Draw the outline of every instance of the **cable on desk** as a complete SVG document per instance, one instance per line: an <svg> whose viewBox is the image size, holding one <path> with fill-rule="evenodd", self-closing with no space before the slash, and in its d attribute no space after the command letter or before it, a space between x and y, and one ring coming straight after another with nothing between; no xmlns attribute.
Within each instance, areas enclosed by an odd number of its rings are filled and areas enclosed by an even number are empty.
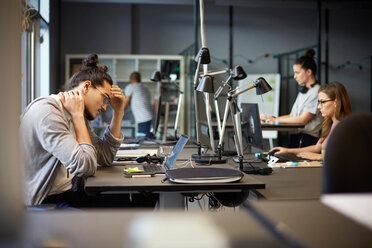
<svg viewBox="0 0 372 248"><path fill-rule="evenodd" d="M183 162L179 163L176 164L177 167L181 168L188 167L190 165L193 169L194 167L191 157L189 159Z"/></svg>

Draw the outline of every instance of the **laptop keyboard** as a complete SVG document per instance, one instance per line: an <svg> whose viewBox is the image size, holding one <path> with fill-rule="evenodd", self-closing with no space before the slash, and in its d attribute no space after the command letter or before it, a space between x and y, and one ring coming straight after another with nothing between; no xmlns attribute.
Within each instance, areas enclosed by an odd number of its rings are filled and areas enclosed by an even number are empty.
<svg viewBox="0 0 372 248"><path fill-rule="evenodd" d="M162 171L164 172L165 171L163 166L152 164L148 164L150 165L145 165L143 166L144 172L150 172L148 173Z"/></svg>
<svg viewBox="0 0 372 248"><path fill-rule="evenodd" d="M284 154L275 154L273 155L279 159L278 163L279 162L288 162L286 161L298 162L306 160L307 159L301 158L299 157L294 154L290 153L286 153Z"/></svg>

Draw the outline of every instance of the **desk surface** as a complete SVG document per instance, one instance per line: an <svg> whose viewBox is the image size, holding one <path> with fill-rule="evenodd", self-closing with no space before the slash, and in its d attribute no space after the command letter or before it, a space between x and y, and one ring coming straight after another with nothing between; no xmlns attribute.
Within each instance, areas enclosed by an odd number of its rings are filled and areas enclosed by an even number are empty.
<svg viewBox="0 0 372 248"><path fill-rule="evenodd" d="M197 224L200 217L207 217L209 221L225 233L232 247L284 247L259 221L252 212L242 207L238 212L198 212L170 211L162 212L106 209L77 211L55 211L27 212L24 227L20 235L12 240L0 241L0 247L45 247L54 243L54 247L75 247L125 247L131 225L140 215L147 214L154 216L162 216L174 214L181 216L186 215ZM372 231L331 209L317 201L252 201L250 206L270 220L276 226L278 231L285 232L307 247L371 247L372 241ZM189 238L187 234L190 226L178 225L177 229L185 233L181 238ZM158 227L167 230L172 231L167 223L161 222Z"/></svg>
<svg viewBox="0 0 372 248"><path fill-rule="evenodd" d="M177 214L173 217L188 215L190 219L194 219L196 226L201 217L206 217L212 224L216 226L224 232L231 243L231 247L246 247L246 244L251 244L255 247L284 247L267 231L262 226L257 223L255 219L245 212L192 212L186 213L182 211L151 212L147 211L101 209L97 210L73 211L62 211L27 212L26 221L23 231L20 236L13 240L6 242L0 239L0 247L33 247L89 247L93 248L98 247L130 247L126 243L128 240L128 234L131 224L141 215L147 214L151 216L165 216L171 214ZM185 242L190 238L187 234L192 227L180 225L172 228L184 232L179 238L183 238ZM156 240L158 245L155 247L169 247L169 243L175 240L168 236L168 239ZM163 225L167 223L161 222L158 227L168 231L164 235L165 238L170 233L174 233L171 226ZM142 234L138 234L138 238L144 238ZM54 246L50 243L54 242Z"/></svg>
<svg viewBox="0 0 372 248"><path fill-rule="evenodd" d="M279 125L267 123L261 123L261 127L262 131L272 130L275 131L296 131L301 128L304 128L305 125L301 124L279 124Z"/></svg>
<svg viewBox="0 0 372 248"><path fill-rule="evenodd" d="M254 189L264 188L266 186L260 180L245 174L241 181L232 183L221 183L199 184L179 184L169 183L168 181L162 182L165 177L164 175L158 175L148 178L128 178L124 176L123 166L114 166L110 167L105 167L99 168L94 176L88 178L84 188L88 194L92 194L110 191L125 191L148 192L152 192L156 193L161 192L189 192L231 190Z"/></svg>
<svg viewBox="0 0 372 248"><path fill-rule="evenodd" d="M319 199L321 195L322 179L322 167L317 167L315 168L274 168L273 173L269 175L265 176L257 175L253 175L253 177L265 183L266 186L265 189L257 189L256 192L259 198L263 198L269 200L300 200Z"/></svg>
<svg viewBox="0 0 372 248"><path fill-rule="evenodd" d="M319 201L256 201L251 203L251 206L275 223L279 229L284 230L307 247L372 247L372 231L331 209L323 204Z"/></svg>

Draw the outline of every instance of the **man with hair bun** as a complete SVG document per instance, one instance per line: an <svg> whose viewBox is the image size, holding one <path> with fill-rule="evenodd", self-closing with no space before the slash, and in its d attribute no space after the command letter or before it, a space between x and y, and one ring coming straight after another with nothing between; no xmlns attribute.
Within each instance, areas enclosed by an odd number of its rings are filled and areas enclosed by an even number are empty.
<svg viewBox="0 0 372 248"><path fill-rule="evenodd" d="M319 83L316 79L316 73L317 67L314 58L315 52L312 48L306 51L304 56L298 58L293 65L294 78L297 82L299 87L299 92L293 106L290 114L282 116L275 117L265 114L261 114L260 119L267 122L285 124L302 124L306 126L298 132L290 133L289 147L293 148L304 147L316 144L318 140L321 128L322 117L317 107Z"/></svg>
<svg viewBox="0 0 372 248"><path fill-rule="evenodd" d="M74 188L75 179L94 175L97 169L97 164L110 167L124 137L121 131L121 124L124 114L124 103L125 97L121 89L113 83L106 66L98 66L98 56L92 53L84 59L81 69L70 78L68 91L44 97L37 98L28 105L21 116L20 130L25 158L24 168L25 184L25 205L36 205L44 203L66 203L73 207L80 207L86 204L85 194ZM89 120L93 120L101 112L106 110L109 103L114 111L111 123L106 129L102 137L96 136L89 126Z"/></svg>

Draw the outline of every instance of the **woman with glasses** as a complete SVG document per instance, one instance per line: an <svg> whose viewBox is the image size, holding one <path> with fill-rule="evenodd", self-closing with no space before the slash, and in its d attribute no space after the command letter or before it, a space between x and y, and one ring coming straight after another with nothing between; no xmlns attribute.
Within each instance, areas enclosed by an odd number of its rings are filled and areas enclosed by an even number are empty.
<svg viewBox="0 0 372 248"><path fill-rule="evenodd" d="M306 52L304 56L298 58L293 65L294 78L297 82L299 87L299 92L290 114L282 116L276 117L264 114L260 116L261 120L272 123L289 124L293 123L296 124L302 124L306 126L298 132L292 132L289 136L289 147L303 147L315 144L318 140L321 127L321 117L319 111L317 111L318 90L320 86L316 78L316 73L317 67L314 59L315 51L311 49Z"/></svg>
<svg viewBox="0 0 372 248"><path fill-rule="evenodd" d="M329 135L342 118L352 113L351 103L347 92L345 88L341 83L337 82L330 82L320 87L318 93L318 108L324 118L322 125L322 129L320 138L316 144L309 146L301 148L294 148L274 147L270 152L275 152L275 154L280 154L291 153L295 154L299 157L306 159L315 160L322 160L324 156L324 152L327 144Z"/></svg>

